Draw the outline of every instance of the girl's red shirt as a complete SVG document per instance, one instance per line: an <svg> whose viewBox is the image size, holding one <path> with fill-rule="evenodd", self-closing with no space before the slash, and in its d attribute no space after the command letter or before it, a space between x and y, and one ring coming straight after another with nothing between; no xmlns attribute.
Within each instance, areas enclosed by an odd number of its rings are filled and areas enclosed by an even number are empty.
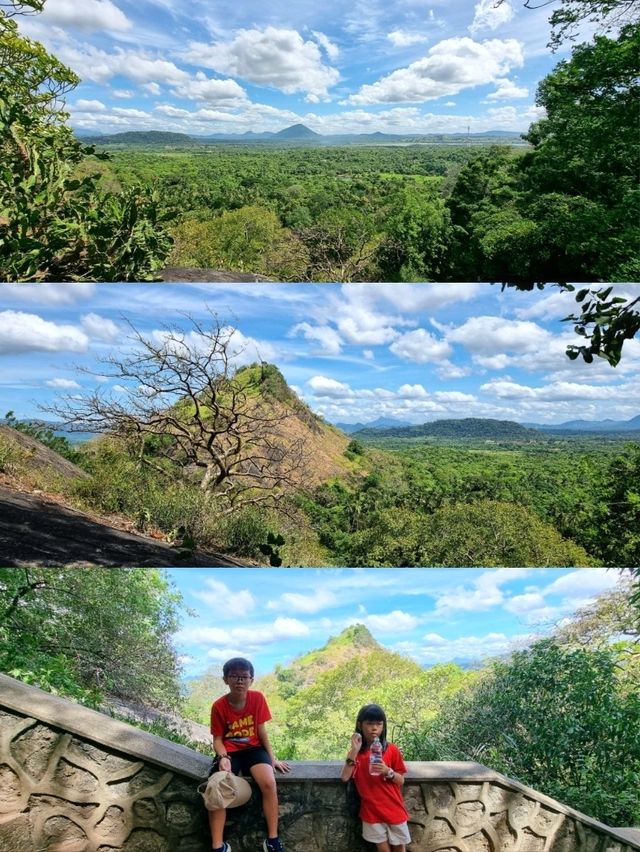
<svg viewBox="0 0 640 852"><path fill-rule="evenodd" d="M361 800L359 815L364 822L371 823L383 823L391 825L397 824L407 821L408 815L404 802L401 788L392 781L385 780L383 775L372 775L369 771L369 749L358 753L352 777ZM400 751L394 743L388 743L383 755L384 763L398 773L405 774L407 769Z"/></svg>

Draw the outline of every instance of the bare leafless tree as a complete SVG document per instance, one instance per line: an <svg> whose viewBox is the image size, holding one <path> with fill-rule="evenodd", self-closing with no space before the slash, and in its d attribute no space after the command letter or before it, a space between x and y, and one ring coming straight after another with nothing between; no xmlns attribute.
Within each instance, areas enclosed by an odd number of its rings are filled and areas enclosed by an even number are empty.
<svg viewBox="0 0 640 852"><path fill-rule="evenodd" d="M216 511L225 515L246 504L276 504L294 485L300 485L305 469L305 443L286 422L302 413L303 405L291 394L287 402L265 396L265 366L238 370L234 365L243 347L234 343L235 328L221 323L212 312L207 326L189 316L189 331L168 324L154 336L145 336L125 319L131 330L132 352L128 356L110 355L102 359L100 373L81 370L92 375L102 375L118 383L109 393L96 390L85 396L69 395L42 409L63 420L71 430L112 434L123 441L140 462L170 480L179 477L193 484L216 500Z"/></svg>

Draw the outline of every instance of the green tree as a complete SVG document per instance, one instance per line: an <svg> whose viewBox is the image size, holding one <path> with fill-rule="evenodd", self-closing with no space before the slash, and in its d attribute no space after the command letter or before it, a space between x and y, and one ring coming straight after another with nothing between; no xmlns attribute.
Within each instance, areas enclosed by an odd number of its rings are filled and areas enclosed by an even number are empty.
<svg viewBox="0 0 640 852"><path fill-rule="evenodd" d="M542 640L525 651L516 652L508 661L497 662L465 693L459 692L442 710L437 720L425 729L422 752L410 756L415 759L474 759L611 825L635 825L640 817L640 694L620 688L618 672L622 653L613 648L595 649L562 647L552 640Z"/></svg>
<svg viewBox="0 0 640 852"><path fill-rule="evenodd" d="M49 690L78 697L113 695L158 706L175 706L179 699L179 667L173 640L182 601L160 570L126 568L103 570L74 567L70 568L0 568L0 670Z"/></svg>
<svg viewBox="0 0 640 852"><path fill-rule="evenodd" d="M636 444L628 444L624 453L613 460L609 468L608 484L601 496L601 510L597 546L606 564L621 567L632 567L640 564L640 446Z"/></svg>
<svg viewBox="0 0 640 852"><path fill-rule="evenodd" d="M65 122L64 97L78 84L79 78L38 43L22 36L12 15L43 10L40 0L22 3L11 0L0 9L0 279L9 281L72 280L128 280L151 277L169 252L170 241L162 227L158 202L148 191L133 187L119 195L101 190L99 172L85 173L90 157L105 158L92 147L80 144Z"/></svg>

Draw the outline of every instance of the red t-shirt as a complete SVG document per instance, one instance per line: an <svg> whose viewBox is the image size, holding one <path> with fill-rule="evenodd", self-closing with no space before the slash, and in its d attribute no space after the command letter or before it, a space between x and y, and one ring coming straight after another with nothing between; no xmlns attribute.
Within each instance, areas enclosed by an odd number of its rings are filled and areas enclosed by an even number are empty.
<svg viewBox="0 0 640 852"><path fill-rule="evenodd" d="M264 695L260 691L248 690L244 707L240 711L233 708L229 702L227 695L222 696L213 703L211 709L211 732L214 737L218 736L222 737L228 752L250 747L262 745L258 736L258 726L272 718Z"/></svg>
<svg viewBox="0 0 640 852"><path fill-rule="evenodd" d="M361 799L359 815L363 822L372 823L383 823L391 825L402 823L408 819L408 813L405 806L401 789L397 784L392 781L384 780L384 775L372 775L369 771L369 749L357 754L356 763L352 776L358 793ZM407 770L401 752L395 744L389 742L383 756L384 763L395 771L405 775Z"/></svg>

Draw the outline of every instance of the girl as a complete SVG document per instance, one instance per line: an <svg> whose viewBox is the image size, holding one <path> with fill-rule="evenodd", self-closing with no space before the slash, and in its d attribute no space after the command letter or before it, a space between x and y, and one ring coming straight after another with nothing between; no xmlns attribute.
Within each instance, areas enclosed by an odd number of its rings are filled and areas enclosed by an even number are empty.
<svg viewBox="0 0 640 852"><path fill-rule="evenodd" d="M402 790L406 768L401 752L393 743L387 742L387 720L383 710L378 704L368 704L359 711L356 721L356 731L351 738L351 745L340 777L345 783L352 777L361 802L359 815L363 822L362 836L367 841L376 844L377 852L406 852L406 844L411 842L407 824L408 814L403 801ZM377 736L382 746L382 762L369 764L370 746Z"/></svg>

